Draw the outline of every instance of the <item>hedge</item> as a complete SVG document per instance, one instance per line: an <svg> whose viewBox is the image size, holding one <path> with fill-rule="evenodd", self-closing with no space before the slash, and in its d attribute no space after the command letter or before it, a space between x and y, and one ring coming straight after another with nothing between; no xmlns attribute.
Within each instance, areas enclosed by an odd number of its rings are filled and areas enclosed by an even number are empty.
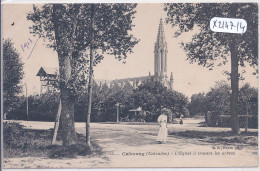
<svg viewBox="0 0 260 171"><path fill-rule="evenodd" d="M208 117L208 122L206 119L207 125L207 126L211 126L226 127L231 127L231 116L229 115L216 115L213 117ZM258 128L258 116L256 115L249 115L248 118L248 128ZM245 128L245 125L246 115L239 115L239 127L241 128Z"/></svg>
<svg viewBox="0 0 260 171"><path fill-rule="evenodd" d="M229 115L219 115L218 117L217 124L218 126L223 127L231 127L231 116ZM249 115L248 118L248 128L258 128L258 116L254 115ZM239 127L241 128L245 128L246 116L247 115L239 115Z"/></svg>

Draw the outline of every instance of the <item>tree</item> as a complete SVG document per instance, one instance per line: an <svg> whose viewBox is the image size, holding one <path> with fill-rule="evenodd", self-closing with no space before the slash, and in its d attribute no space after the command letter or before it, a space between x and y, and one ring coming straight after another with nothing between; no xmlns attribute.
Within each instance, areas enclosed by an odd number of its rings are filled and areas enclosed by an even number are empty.
<svg viewBox="0 0 260 171"><path fill-rule="evenodd" d="M84 74L88 74L88 108L86 126L86 142L88 146L90 146L89 127L92 99L93 66L97 65L104 57L104 54L114 55L116 59L121 60L126 59L128 53L132 53L132 48L139 42L130 32L133 26L132 22L135 12L136 4L108 4L47 4L40 7L34 6L34 12L30 13L27 18L34 23L32 30L33 34L37 34L44 38L47 38L49 42L47 46L53 48L57 51L58 55L60 72L60 85L62 108L61 115L61 119L63 134L63 144L66 145L76 144L76 138L74 122L74 100L73 96L77 93L78 86L85 86L87 83L87 77L79 77L79 73L75 71L83 65L85 65L88 70L83 72ZM82 84L75 84L75 81L80 81ZM83 52L83 58L80 57Z"/></svg>
<svg viewBox="0 0 260 171"><path fill-rule="evenodd" d="M245 115L246 115L245 126L245 132L247 132L248 126L248 122L249 114L253 115L257 115L258 117L258 91L257 89L252 87L247 83L240 89L239 96L239 113Z"/></svg>
<svg viewBox="0 0 260 171"><path fill-rule="evenodd" d="M206 95L206 100L207 110L209 111L213 111L217 113L217 115L225 115L230 113L230 87L227 83L226 81L217 81L216 83Z"/></svg>
<svg viewBox="0 0 260 171"><path fill-rule="evenodd" d="M258 115L258 91L257 89L252 87L247 83L240 88L239 97L239 113L243 115L244 115L248 112L251 115Z"/></svg>
<svg viewBox="0 0 260 171"><path fill-rule="evenodd" d="M7 114L9 111L14 109L18 105L19 99L17 95L22 92L22 85L20 84L22 79L23 79L24 74L23 69L23 64L21 61L20 56L16 49L13 46L11 39L5 39L7 40L3 40L3 103L4 109L3 107L4 114Z"/></svg>
<svg viewBox="0 0 260 171"><path fill-rule="evenodd" d="M189 106L190 114L191 116L200 115L205 115L207 111L207 102L206 97L204 93L199 93L197 94L193 94L191 97L191 101Z"/></svg>
<svg viewBox="0 0 260 171"><path fill-rule="evenodd" d="M100 101L99 106L100 104L100 112L104 121L115 121L116 119L116 104L119 103L120 117L125 117L125 116L132 107L132 99L130 98L132 94L132 89L131 84L127 83L123 86L118 85L118 82L115 81L111 83L111 88L109 89L106 84L103 85L100 92L99 97ZM93 98L93 105L95 105L95 98Z"/></svg>
<svg viewBox="0 0 260 171"><path fill-rule="evenodd" d="M156 119L160 114L162 108L166 108L171 109L171 111L177 114L184 114L188 112L185 112L188 103L188 99L182 94L178 92L169 90L165 87L158 81L157 80L152 78L145 81L140 85L139 85L137 89L133 90L133 93L131 97L133 102L133 108L142 107L143 110L148 111L148 115L149 115L147 119L151 121L155 121Z"/></svg>
<svg viewBox="0 0 260 171"><path fill-rule="evenodd" d="M185 117L189 117L190 116L189 111L187 108L189 104L188 99L185 95L176 91L172 91L171 93L171 91L167 94L169 94L168 104L172 110L172 112L176 113L177 114L176 116L178 115L179 117L182 113Z"/></svg>
<svg viewBox="0 0 260 171"><path fill-rule="evenodd" d="M230 102L232 122L232 131L236 134L240 134L238 118L238 92L239 82L238 65L243 66L245 62L248 62L251 66L256 68L256 72L258 72L257 68L258 62L258 30L258 7L257 3L201 3L193 4L187 3L183 4L179 3L174 3L170 4L165 4L165 10L167 14L166 22L173 27L177 26L178 30L175 32L175 36L179 36L184 32L192 31L195 26L199 26L199 33L194 35L191 42L187 43L182 43L182 46L186 52L188 60L192 63L195 62L211 69L219 61L218 65L224 64L228 61L228 57L231 56L231 85L232 93ZM247 21L247 31L243 34L218 33L210 31L210 20L215 16L219 17L232 18L241 18Z"/></svg>
<svg viewBox="0 0 260 171"><path fill-rule="evenodd" d="M156 117L160 112L163 107L164 106L165 106L166 99L164 97L166 93L167 95L167 88L162 85L159 81L151 79L149 79L145 81L134 90L133 91L132 99L134 99L133 102L134 102L133 107L134 108L142 107L143 110L147 111L151 114L152 118L153 116Z"/></svg>

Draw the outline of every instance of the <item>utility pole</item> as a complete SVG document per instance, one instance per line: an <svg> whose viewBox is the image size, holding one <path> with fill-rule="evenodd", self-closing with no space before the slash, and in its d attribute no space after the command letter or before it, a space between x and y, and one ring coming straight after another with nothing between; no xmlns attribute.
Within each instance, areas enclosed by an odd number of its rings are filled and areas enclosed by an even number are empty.
<svg viewBox="0 0 260 171"><path fill-rule="evenodd" d="M114 105L117 107L117 121L116 121L118 124L119 120L119 108L120 104L118 102Z"/></svg>
<svg viewBox="0 0 260 171"><path fill-rule="evenodd" d="M25 82L25 87L26 91L25 89L26 95L26 108L27 120L29 119L28 105L28 101L27 90L27 84Z"/></svg>
<svg viewBox="0 0 260 171"><path fill-rule="evenodd" d="M248 106L248 101L246 101L246 117L245 126L245 130L246 134L248 130L248 110L249 104Z"/></svg>

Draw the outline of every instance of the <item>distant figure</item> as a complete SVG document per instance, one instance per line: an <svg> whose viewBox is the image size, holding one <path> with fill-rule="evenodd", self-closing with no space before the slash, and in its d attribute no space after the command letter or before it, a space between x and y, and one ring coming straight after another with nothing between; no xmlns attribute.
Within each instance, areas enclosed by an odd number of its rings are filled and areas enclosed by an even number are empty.
<svg viewBox="0 0 260 171"><path fill-rule="evenodd" d="M162 109L162 113L158 118L158 122L160 126L160 127L157 139L158 142L164 144L166 143L168 133L167 122L167 117L168 113L169 113L167 109Z"/></svg>
<svg viewBox="0 0 260 171"><path fill-rule="evenodd" d="M180 123L182 126L183 122L183 115L181 113L180 118Z"/></svg>
<svg viewBox="0 0 260 171"><path fill-rule="evenodd" d="M14 22L10 25L13 26L14 26Z"/></svg>

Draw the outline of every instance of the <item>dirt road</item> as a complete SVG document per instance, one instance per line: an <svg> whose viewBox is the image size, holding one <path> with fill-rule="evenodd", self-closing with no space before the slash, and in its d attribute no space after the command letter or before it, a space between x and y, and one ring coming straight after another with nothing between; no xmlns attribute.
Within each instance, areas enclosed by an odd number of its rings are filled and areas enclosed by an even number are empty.
<svg viewBox="0 0 260 171"><path fill-rule="evenodd" d="M29 157L27 158L19 158L5 159L4 166L10 168L10 167L21 168L27 167L40 168L77 168L108 167L207 167L256 166L258 161L257 155L258 151L257 146L244 146L238 149L238 144L226 145L219 143L212 143L206 142L200 139L192 138L188 138L170 135L166 144L157 144L156 139L158 129L158 125L133 125L109 124L91 123L91 137L97 141L99 145L103 148L104 154L102 157L81 157L74 159L45 159L41 158L33 159ZM169 131L197 130L206 129L203 131L224 131L230 129L224 128L209 128L197 127L200 120L189 120L191 121L186 121L184 125L169 125ZM26 122L24 121L20 123L30 129L48 129L53 127L53 123L33 122ZM77 123L76 128L77 132L85 134L85 123Z"/></svg>

